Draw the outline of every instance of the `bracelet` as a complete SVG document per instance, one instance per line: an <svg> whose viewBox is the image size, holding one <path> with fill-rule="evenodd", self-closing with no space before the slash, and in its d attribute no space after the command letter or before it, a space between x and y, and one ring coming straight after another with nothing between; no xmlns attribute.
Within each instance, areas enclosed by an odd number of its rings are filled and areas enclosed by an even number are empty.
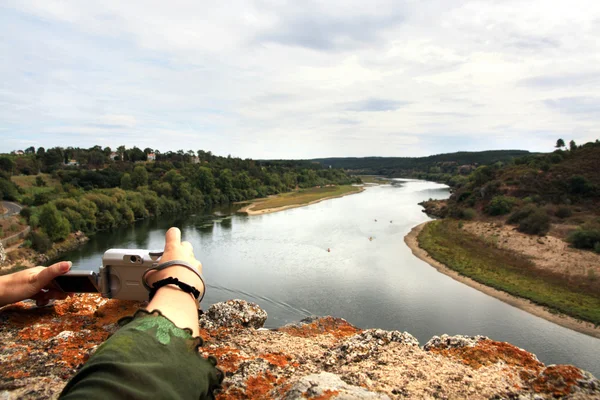
<svg viewBox="0 0 600 400"><path fill-rule="evenodd" d="M206 290L206 285L204 280L202 276L197 269L191 266L188 262L181 260L172 260L160 264L155 267L147 269L142 276L142 283L147 290L150 291L153 289L148 284L146 278L149 272L154 271L159 271L171 267L176 266L180 266L185 268L191 271L196 274L201 281L203 286L201 296L198 301L199 304L204 297Z"/></svg>
<svg viewBox="0 0 600 400"><path fill-rule="evenodd" d="M149 300L150 302L158 290L163 287L169 285L175 285L179 287L183 292L190 293L197 301L200 295L200 291L193 286L181 281L180 282L178 278L170 277L167 278L163 279L154 283L152 288L149 293Z"/></svg>

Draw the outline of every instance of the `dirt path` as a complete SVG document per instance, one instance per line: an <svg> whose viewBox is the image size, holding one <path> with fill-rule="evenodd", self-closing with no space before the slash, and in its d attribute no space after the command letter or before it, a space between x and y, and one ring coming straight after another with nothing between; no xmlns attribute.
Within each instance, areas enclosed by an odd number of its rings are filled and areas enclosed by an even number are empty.
<svg viewBox="0 0 600 400"><path fill-rule="evenodd" d="M366 189L361 186L360 190L353 192L345 193L338 195L326 197L313 201L307 203L297 204L293 204L280 207L264 209L260 210L251 210L254 206L260 203L259 201L254 202L249 205L244 207L237 212L239 213L246 214L250 216L267 214L281 211L294 208L302 207L318 203L327 200L343 197L349 195L360 193Z"/></svg>
<svg viewBox="0 0 600 400"><path fill-rule="evenodd" d="M415 256L429 264L440 272L456 280L504 302L539 317L567 328L598 338L600 338L600 328L596 328L593 324L575 319L563 314L552 313L544 307L535 304L528 300L514 296L479 283L450 269L443 264L430 257L426 251L419 247L417 238L427 221L413 228L404 238L407 245L412 251Z"/></svg>

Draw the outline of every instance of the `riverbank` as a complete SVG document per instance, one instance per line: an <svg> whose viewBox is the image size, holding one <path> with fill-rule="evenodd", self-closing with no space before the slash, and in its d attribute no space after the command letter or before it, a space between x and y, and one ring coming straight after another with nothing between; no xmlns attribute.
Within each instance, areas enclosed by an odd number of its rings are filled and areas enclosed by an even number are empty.
<svg viewBox="0 0 600 400"><path fill-rule="evenodd" d="M264 199L257 200L239 210L238 213L245 214L250 216L266 214L314 204L327 200L341 197L362 192L366 188L359 186L343 185L341 186L329 186L299 190L274 196Z"/></svg>
<svg viewBox="0 0 600 400"><path fill-rule="evenodd" d="M546 307L535 303L527 299L515 296L504 291L499 290L476 281L452 269L435 259L425 250L419 244L418 238L425 226L434 221L430 221L419 225L413 228L405 237L405 241L407 245L412 251L415 256L429 264L440 272L456 280L504 302L539 317L567 328L598 338L600 338L600 329L593 324L555 311L551 311Z"/></svg>
<svg viewBox="0 0 600 400"><path fill-rule="evenodd" d="M531 353L510 344L481 336L435 336L422 346L410 333L377 329L359 329L339 317L313 317L272 330L261 329L268 314L255 304L240 300L230 300L212 305L199 319L200 333L205 342L199 349L203 356L214 356L225 375L221 390L215 395L218 400L258 398L313 399L358 398L380 399L401 398L461 398L478 399L501 398L548 399L567 396L573 399L600 398L600 382L590 373L570 365L544 365ZM0 320L5 328L0 331L0 340L4 345L0 350L0 397L4 399L54 399L80 367L117 328L117 320L134 313L140 303L105 299L96 294L80 294L46 307L36 307L31 303L20 303L0 309Z"/></svg>

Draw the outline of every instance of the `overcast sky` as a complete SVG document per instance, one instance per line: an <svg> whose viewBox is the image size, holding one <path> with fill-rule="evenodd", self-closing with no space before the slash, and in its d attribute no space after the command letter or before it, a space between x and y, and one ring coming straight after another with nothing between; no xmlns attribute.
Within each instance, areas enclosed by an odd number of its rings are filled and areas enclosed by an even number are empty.
<svg viewBox="0 0 600 400"><path fill-rule="evenodd" d="M175 150L209 150L216 154L256 158L310 158L326 156L419 156L453 151L515 148L549 152L558 137L583 143L600 137L600 1L506 0L472 1L437 0L345 1L251 1L147 0L57 1L1 0L0 9L0 153L32 146L133 146Z"/></svg>

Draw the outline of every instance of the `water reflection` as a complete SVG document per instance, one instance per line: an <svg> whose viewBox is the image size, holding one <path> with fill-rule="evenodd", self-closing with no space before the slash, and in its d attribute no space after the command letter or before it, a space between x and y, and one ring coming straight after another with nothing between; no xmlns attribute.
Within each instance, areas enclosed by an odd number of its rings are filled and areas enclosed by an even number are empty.
<svg viewBox="0 0 600 400"><path fill-rule="evenodd" d="M360 327L375 327L410 331L422 344L436 334L483 334L502 341L507 341L536 353L541 360L548 363L573 363L600 376L600 340L571 331L523 312L449 278L415 257L404 244L403 237L414 226L429 219L417 203L432 197L445 198L449 191L442 185L428 182L404 180L401 185L386 185L368 188L365 192L304 207L256 217L238 216L224 219L224 211L201 213L190 216L164 216L159 219L140 222L133 227L97 234L86 246L64 257L73 260L77 268L97 268L104 251L111 247L135 247L160 248L164 245L164 232L171 226L180 226L184 239L190 241L204 266L204 273L210 288L203 306L233 298L240 298L256 302L268 311L267 327L274 327L298 320L311 314L339 316Z"/></svg>

